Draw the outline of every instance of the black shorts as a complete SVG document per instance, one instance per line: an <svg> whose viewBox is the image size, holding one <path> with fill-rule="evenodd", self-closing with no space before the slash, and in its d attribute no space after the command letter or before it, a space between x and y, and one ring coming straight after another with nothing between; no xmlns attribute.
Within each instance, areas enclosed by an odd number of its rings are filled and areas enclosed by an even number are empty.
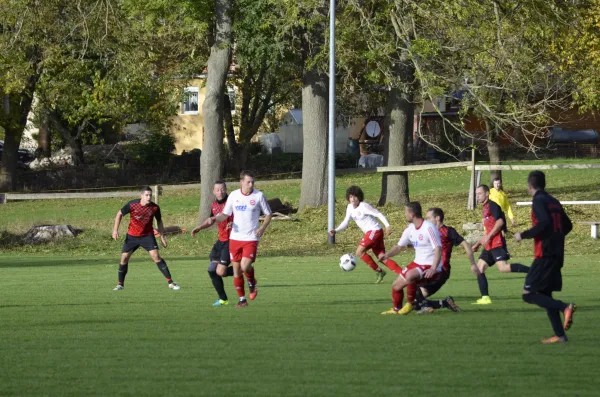
<svg viewBox="0 0 600 397"><path fill-rule="evenodd" d="M449 271L442 270L442 274L434 281L430 284L422 285L421 288L425 289L428 293L428 297L429 297L433 295L438 291L441 289L441 288L446 282L449 279L450 275Z"/></svg>
<svg viewBox="0 0 600 397"><path fill-rule="evenodd" d="M229 241L223 241L217 240L214 245L210 253L209 258L211 261L215 261L223 265L229 265L230 263Z"/></svg>
<svg viewBox="0 0 600 397"><path fill-rule="evenodd" d="M135 252L140 246L147 251L157 250L159 248L156 240L154 234L142 236L134 236L127 234L123 247L122 251L123 253L130 252Z"/></svg>
<svg viewBox="0 0 600 397"><path fill-rule="evenodd" d="M510 259L510 255L505 247L498 247L500 248L495 248L491 250L483 250L479 258L481 260L487 263L488 266L493 266L496 262L501 261L507 261Z"/></svg>
<svg viewBox="0 0 600 397"><path fill-rule="evenodd" d="M557 291L561 291L562 287L561 262L553 258L535 258L525 279L524 289L532 293L540 293Z"/></svg>

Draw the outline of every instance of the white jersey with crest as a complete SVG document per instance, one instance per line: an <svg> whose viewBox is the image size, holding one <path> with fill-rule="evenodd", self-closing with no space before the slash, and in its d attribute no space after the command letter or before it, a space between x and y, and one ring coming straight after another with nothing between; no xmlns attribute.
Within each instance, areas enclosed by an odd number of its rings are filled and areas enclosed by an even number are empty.
<svg viewBox="0 0 600 397"><path fill-rule="evenodd" d="M261 212L266 215L271 214L271 210L264 195L261 191L254 189L252 193L245 195L239 189L234 191L229 195L222 213L229 216L234 214L230 240L245 241L257 241L261 240L254 234L259 228L259 219Z"/></svg>
<svg viewBox="0 0 600 397"><path fill-rule="evenodd" d="M353 219L361 230L365 233L382 229L381 225L377 221L377 219L381 220L385 227L391 226L385 216L379 211L366 202L360 202L356 209L352 204L348 204L345 218L335 231L338 232L347 228L351 219Z"/></svg>
<svg viewBox="0 0 600 397"><path fill-rule="evenodd" d="M442 248L441 239L437 227L430 222L424 220L418 229L412 222L404 231L398 243L399 246L404 247L411 245L415 248L415 257L414 262L419 265L425 265L432 266L435 254L434 251L437 247ZM437 270L441 272L442 266L442 261L440 255L440 261L437 265Z"/></svg>

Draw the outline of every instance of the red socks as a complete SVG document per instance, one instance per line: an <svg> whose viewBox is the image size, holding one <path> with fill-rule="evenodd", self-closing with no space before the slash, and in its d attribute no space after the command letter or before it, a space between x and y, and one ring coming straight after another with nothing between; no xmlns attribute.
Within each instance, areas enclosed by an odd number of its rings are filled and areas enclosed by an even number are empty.
<svg viewBox="0 0 600 397"><path fill-rule="evenodd" d="M389 259L384 262L384 263L388 268L397 274L399 274L402 272L402 268L394 261L391 259Z"/></svg>
<svg viewBox="0 0 600 397"><path fill-rule="evenodd" d="M406 288L407 290L407 302L412 304L415 301L416 297L417 288L416 284L412 283L413 284L408 284Z"/></svg>
<svg viewBox="0 0 600 397"><path fill-rule="evenodd" d="M392 289L392 293L393 303L395 309L400 309L402 306L402 304L404 293L403 289L399 291Z"/></svg>
<svg viewBox="0 0 600 397"><path fill-rule="evenodd" d="M243 272L246 277L250 285L255 285L256 283L256 281L254 273L255 272L253 267L251 267L247 272Z"/></svg>
<svg viewBox="0 0 600 397"><path fill-rule="evenodd" d="M234 277L233 279L235 288L237 293L240 298L245 296L244 281L244 280L243 276L239 277Z"/></svg>
<svg viewBox="0 0 600 397"><path fill-rule="evenodd" d="M374 260L373 259L369 254L366 253L362 255L361 258L369 267L375 271L376 271L380 272L381 270Z"/></svg>

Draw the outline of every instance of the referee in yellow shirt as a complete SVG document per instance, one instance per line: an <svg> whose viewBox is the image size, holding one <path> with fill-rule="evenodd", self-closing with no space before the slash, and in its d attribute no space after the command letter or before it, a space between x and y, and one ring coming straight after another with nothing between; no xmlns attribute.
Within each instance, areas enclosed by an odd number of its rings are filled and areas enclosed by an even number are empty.
<svg viewBox="0 0 600 397"><path fill-rule="evenodd" d="M489 200L493 201L500 206L502 210L510 220L513 227L515 224L514 216L507 196L502 187L502 179L498 177L493 180L493 188L490 189Z"/></svg>

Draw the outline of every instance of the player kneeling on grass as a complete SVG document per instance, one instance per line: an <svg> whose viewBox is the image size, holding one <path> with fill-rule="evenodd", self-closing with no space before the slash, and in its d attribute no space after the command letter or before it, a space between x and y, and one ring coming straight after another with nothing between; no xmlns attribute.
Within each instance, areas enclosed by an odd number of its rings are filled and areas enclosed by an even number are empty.
<svg viewBox="0 0 600 397"><path fill-rule="evenodd" d="M208 222L222 222L233 215L232 231L230 237L229 251L234 273L234 285L239 297L239 301L236 307L244 307L248 305L245 295L243 275L247 277L251 301L256 298L258 291L253 264L256 258L258 243L270 223L272 217L270 208L263 193L258 190L254 189L254 174L249 171L242 171L240 178L240 188L229 195L222 212L210 218ZM261 212L266 215L261 227L259 219Z"/></svg>
<svg viewBox="0 0 600 397"><path fill-rule="evenodd" d="M172 279L169 269L165 261L160 256L158 250L158 245L154 234L153 223L153 219L156 218L161 241L163 247L167 248L167 243L164 234L164 227L159 206L151 201L152 191L150 187L142 187L140 199L131 201L118 211L115 219L112 237L115 241L119 238L118 229L121 221L124 215L130 214L130 222L122 251L121 259L118 274L118 285L112 290L116 291L123 290L124 286L125 277L128 271L128 263L131 256L141 245L148 252L160 271L165 277L170 288L174 290L179 290L180 288Z"/></svg>
<svg viewBox="0 0 600 397"><path fill-rule="evenodd" d="M407 290L407 303L402 307L405 287L414 284L418 287L434 282L441 276L442 266L442 245L438 229L430 222L423 219L421 205L417 202L410 202L405 207L405 213L406 219L410 224L404 231L397 245L382 256L384 260L399 253L402 249L412 245L415 250L415 260L404 268L393 284L392 288L393 308L380 314L407 314L413 311L413 305L416 289L412 287Z"/></svg>
<svg viewBox="0 0 600 397"><path fill-rule="evenodd" d="M427 300L426 298L435 294L447 281L450 277L451 266L450 263L453 247L462 246L465 250L471 264L472 271L477 271L472 248L455 229L449 226L444 225L444 211L440 208L432 208L427 211L426 219L437 227L439 232L442 245L442 270L438 279L432 283L422 286L416 290L416 298L415 309L420 310L418 314L430 313L437 309L444 307L456 312L461 311L450 295L442 300ZM410 286L406 288L415 288Z"/></svg>
<svg viewBox="0 0 600 397"><path fill-rule="evenodd" d="M369 204L364 201L364 194L360 187L356 186L350 186L346 192L346 198L349 203L347 207L345 219L342 222L335 230L329 231L332 236L348 227L351 218L352 218L365 235L360 241L356 251L356 256L361 258L367 265L377 273L376 283L381 283L386 273L381 269L367 252L370 249L377 257L380 262L384 264L395 273L400 274L402 270L397 263L390 259L381 260L385 252L384 235L381 225L375 220L378 219L385 225L387 236L391 233L390 224L384 215Z"/></svg>
<svg viewBox="0 0 600 397"><path fill-rule="evenodd" d="M542 341L542 343L562 343L568 341L565 331L570 329L576 307L573 303L569 304L553 298L551 293L562 290L562 278L561 271L564 261L564 247L565 237L572 229L572 224L559 201L545 191L546 182L544 173L540 171L532 171L528 178L528 193L533 196L532 209L532 228L522 233L515 233L514 238L518 242L524 239L534 239L534 254L535 258L526 277L522 297L525 302L545 308L555 335ZM564 317L564 323L561 323L560 313L562 310Z"/></svg>
<svg viewBox="0 0 600 397"><path fill-rule="evenodd" d="M233 215L223 221L218 223L218 239L215 243L209 255L209 261L208 272L214 287L218 295L218 299L213 304L214 307L228 305L228 298L224 288L223 277L233 276L233 268L229 266L230 262L229 243L229 238L232 226ZM228 197L226 185L224 181L219 180L215 182L213 189L213 195L216 197L211 206L211 211L210 218L222 212ZM200 225L193 229L191 233L193 238L200 230L208 228L214 222L209 218Z"/></svg>

